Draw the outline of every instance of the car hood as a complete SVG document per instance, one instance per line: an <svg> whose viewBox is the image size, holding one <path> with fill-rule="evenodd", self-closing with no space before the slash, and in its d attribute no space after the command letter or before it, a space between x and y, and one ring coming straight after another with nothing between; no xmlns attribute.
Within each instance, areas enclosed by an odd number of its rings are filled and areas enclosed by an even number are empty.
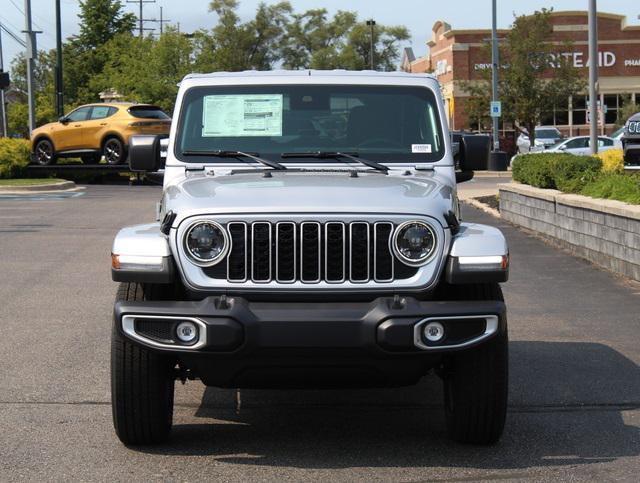
<svg viewBox="0 0 640 483"><path fill-rule="evenodd" d="M448 178L433 171L408 174L401 171L387 175L376 173L358 173L358 177L351 177L348 172L315 172L272 172L272 177L264 177L263 173L236 174L221 176L196 175L166 188L164 196L164 211L172 210L177 216L174 227L186 218L200 214L269 213L365 213L430 215L444 224L444 214L452 210L455 193Z"/></svg>

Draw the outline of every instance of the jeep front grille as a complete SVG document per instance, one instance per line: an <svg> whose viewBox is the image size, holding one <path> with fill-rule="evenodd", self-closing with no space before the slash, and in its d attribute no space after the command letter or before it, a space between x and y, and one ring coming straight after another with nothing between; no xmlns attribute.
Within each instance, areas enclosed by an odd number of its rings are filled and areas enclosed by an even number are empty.
<svg viewBox="0 0 640 483"><path fill-rule="evenodd" d="M255 283L277 282L282 284L299 282L310 284L323 282L337 284L348 281L353 283L384 282L409 278L417 272L416 268L408 267L397 261L390 251L389 241L394 229L394 223L386 221L375 222L361 221L346 222L334 221L302 221L256 222L230 221L226 225L232 244L226 265L226 280L230 282L245 282L249 280ZM215 266L204 271L214 278L224 275Z"/></svg>

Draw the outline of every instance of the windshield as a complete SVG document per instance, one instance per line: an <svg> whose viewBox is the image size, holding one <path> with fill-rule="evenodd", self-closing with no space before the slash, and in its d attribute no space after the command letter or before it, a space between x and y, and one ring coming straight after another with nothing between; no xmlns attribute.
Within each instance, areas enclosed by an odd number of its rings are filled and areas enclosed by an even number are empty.
<svg viewBox="0 0 640 483"><path fill-rule="evenodd" d="M360 157L383 162L436 161L442 158L445 148L434 94L428 88L397 86L283 85L279 86L221 86L192 88L185 93L180 115L175 152L178 159L189 162L203 162L203 157L184 153L222 151L238 151L251 152L264 158L281 159L281 154L288 153L287 162L320 162L317 158L291 158L291 153L306 153L324 151L356 153ZM212 158L208 162L223 162L229 159Z"/></svg>
<svg viewBox="0 0 640 483"><path fill-rule="evenodd" d="M535 132L536 137L539 138L553 139L560 138L561 136L560 132L554 129L536 129Z"/></svg>

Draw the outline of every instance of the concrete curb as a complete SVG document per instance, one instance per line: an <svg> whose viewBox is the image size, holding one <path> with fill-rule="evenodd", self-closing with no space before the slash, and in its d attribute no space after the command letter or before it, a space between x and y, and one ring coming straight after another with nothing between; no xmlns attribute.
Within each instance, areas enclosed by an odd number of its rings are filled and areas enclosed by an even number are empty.
<svg viewBox="0 0 640 483"><path fill-rule="evenodd" d="M66 191L73 190L77 187L73 181L64 181L29 186L0 186L0 193L22 193L45 192Z"/></svg>
<svg viewBox="0 0 640 483"><path fill-rule="evenodd" d="M474 177L485 178L483 177L498 178L512 178L512 172L510 171L475 171L474 173Z"/></svg>
<svg viewBox="0 0 640 483"><path fill-rule="evenodd" d="M463 199L462 201L492 216L497 218L501 218L500 212L497 210L473 198Z"/></svg>

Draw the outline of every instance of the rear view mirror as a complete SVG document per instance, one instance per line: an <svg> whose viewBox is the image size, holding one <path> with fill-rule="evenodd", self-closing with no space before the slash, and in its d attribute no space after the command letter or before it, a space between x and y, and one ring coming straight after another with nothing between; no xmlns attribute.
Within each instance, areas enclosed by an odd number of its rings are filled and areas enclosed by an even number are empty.
<svg viewBox="0 0 640 483"><path fill-rule="evenodd" d="M161 148L162 140L166 139L167 135L133 135L129 141L129 163L131 171L138 172L154 172L161 168Z"/></svg>

